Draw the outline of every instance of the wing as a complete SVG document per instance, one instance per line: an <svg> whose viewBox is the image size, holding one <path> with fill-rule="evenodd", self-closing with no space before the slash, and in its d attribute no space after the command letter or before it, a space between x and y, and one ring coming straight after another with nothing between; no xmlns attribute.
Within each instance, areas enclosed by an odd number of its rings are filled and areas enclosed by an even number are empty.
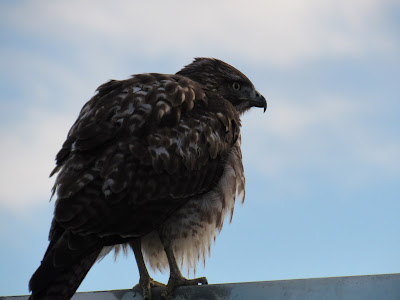
<svg viewBox="0 0 400 300"><path fill-rule="evenodd" d="M52 174L59 172L52 192L58 192L53 224L59 224L64 228L79 234L94 234L106 237L116 235L126 237L142 236L154 229L191 197L211 190L217 183L223 172L223 162L239 135L240 120L238 115L231 104L214 92L204 90L199 84L179 75L141 74L124 81L111 81L99 87L97 94L84 106L76 122L72 127L62 148L56 157L57 165Z"/></svg>

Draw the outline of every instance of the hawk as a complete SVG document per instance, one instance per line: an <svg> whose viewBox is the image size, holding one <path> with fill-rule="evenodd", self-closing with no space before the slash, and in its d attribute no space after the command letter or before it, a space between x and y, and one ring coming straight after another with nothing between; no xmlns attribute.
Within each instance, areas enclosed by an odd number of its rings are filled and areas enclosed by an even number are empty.
<svg viewBox="0 0 400 300"><path fill-rule="evenodd" d="M63 300L71 298L93 264L112 250L117 251L132 248L137 262L140 276L139 285L145 299L151 299L151 287L163 285L151 279L146 267L146 263L153 269L170 269L170 277L162 295L166 298L171 298L175 288L186 285L208 284L206 278L187 279L181 274L180 267L194 268L199 260L204 260L210 251L210 245L220 231L227 215L231 221L236 197L244 201L245 178L242 164L240 126L240 115L252 107L267 108L267 102L246 76L230 65L218 59L198 58L174 75L152 73L135 75L125 80L112 80L100 86L94 96L85 104L56 157L56 166L50 176L58 173L52 192L57 195L54 213L49 235L49 245L40 266L33 275L29 284L31 295L29 299L50 299Z"/></svg>

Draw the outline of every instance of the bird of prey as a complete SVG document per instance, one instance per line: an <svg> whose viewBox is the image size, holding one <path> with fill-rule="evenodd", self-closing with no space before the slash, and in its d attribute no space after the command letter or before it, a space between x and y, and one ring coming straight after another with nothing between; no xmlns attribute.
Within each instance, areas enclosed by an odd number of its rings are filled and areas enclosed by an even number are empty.
<svg viewBox="0 0 400 300"><path fill-rule="evenodd" d="M180 271L180 267L194 268L199 260L204 260L210 251L210 246L220 231L226 217L232 218L236 197L244 202L245 180L242 162L240 127L240 115L252 107L267 108L266 100L243 73L221 60L209 58L197 58L174 75L153 73L139 74L125 80L112 80L100 86L94 96L85 104L56 157L56 166L51 175L58 173L52 191L57 197L49 238L50 242L41 264L30 280L29 287L32 293L29 299L44 299L63 300L71 298L93 264L111 251L133 249L140 275L139 285L145 299L151 299L151 287L163 285L150 278L145 263L155 270L170 269L170 276L162 295L168 300L178 286L207 284L206 278L185 279Z"/></svg>

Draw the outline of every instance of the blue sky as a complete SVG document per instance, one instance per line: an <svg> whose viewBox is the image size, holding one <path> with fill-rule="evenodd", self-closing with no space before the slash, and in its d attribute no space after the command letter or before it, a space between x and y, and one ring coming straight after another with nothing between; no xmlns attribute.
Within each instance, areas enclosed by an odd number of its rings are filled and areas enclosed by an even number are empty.
<svg viewBox="0 0 400 300"><path fill-rule="evenodd" d="M199 267L196 275L208 277L210 283L236 282L400 272L400 237L398 233L400 204L400 53L400 6L398 1L382 0L321 1L303 0L298 1L204 1L197 3L186 1L120 1L117 5L110 1L1 1L0 6L0 242L0 295L28 294L28 280L38 266L48 244L47 238L54 202L49 202L52 179L48 179L56 154L79 111L100 84L112 78L123 79L132 74L144 72L174 73L197 56L208 56L222 59L242 70L269 101L266 114L256 109L242 117L242 146L246 180L246 199L243 206L237 204L232 224L226 223L212 250L205 268ZM139 281L134 257L131 253L127 258L120 257L115 263L111 254L92 268L79 290L83 291L130 288ZM169 274L153 274L154 278L166 282Z"/></svg>

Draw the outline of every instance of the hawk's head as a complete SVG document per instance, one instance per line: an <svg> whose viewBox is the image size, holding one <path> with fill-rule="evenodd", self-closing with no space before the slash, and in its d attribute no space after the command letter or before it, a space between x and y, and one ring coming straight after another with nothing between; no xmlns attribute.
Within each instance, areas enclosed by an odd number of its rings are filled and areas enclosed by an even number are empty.
<svg viewBox="0 0 400 300"><path fill-rule="evenodd" d="M245 75L235 68L221 60L209 58L196 58L193 62L182 69L177 74L185 76L203 85L208 89L216 92L232 103L238 112L241 114L252 107L263 107L265 112L267 105L265 98L257 91L252 83Z"/></svg>

